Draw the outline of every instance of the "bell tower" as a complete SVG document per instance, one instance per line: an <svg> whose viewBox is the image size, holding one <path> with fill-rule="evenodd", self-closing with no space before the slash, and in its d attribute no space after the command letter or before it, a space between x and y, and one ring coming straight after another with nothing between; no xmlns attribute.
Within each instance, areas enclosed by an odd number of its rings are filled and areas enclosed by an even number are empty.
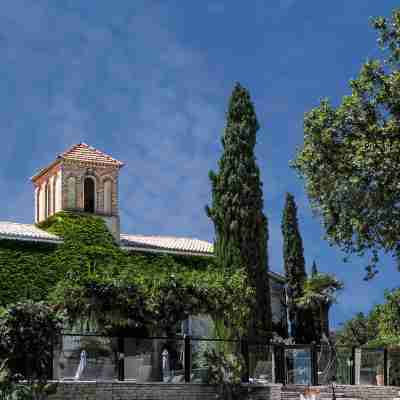
<svg viewBox="0 0 400 400"><path fill-rule="evenodd" d="M35 223L41 222L57 212L64 210L94 214L103 218L116 239L119 240L119 205L118 188L119 170L124 164L108 155L84 143L80 143L73 146L63 153L58 155L50 165L42 169L31 178L35 188Z"/></svg>

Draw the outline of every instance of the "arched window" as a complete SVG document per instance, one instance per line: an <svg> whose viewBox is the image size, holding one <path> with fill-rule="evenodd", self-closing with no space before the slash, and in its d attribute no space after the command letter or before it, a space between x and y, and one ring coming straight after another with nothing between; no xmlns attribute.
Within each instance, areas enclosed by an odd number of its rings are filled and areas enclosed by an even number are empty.
<svg viewBox="0 0 400 400"><path fill-rule="evenodd" d="M107 214L111 215L112 213L112 181L108 179L104 182L104 213Z"/></svg>
<svg viewBox="0 0 400 400"><path fill-rule="evenodd" d="M70 209L76 209L76 181L75 177L72 176L68 178L67 183L68 192L67 193L67 208Z"/></svg>
<svg viewBox="0 0 400 400"><path fill-rule="evenodd" d="M85 212L94 213L95 211L95 182L93 178L91 177L86 177L84 181L84 210Z"/></svg>

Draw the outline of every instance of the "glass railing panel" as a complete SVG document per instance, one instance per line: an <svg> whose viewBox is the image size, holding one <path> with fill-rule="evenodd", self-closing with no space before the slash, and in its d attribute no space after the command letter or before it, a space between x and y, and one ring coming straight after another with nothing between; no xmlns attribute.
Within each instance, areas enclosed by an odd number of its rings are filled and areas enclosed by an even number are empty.
<svg viewBox="0 0 400 400"><path fill-rule="evenodd" d="M224 370L227 374L233 371L237 371L234 366L239 363L243 366L243 358L240 351L240 341L204 340L191 339L191 366L190 377L192 383L205 383L212 379L209 375L210 369L213 365L224 365Z"/></svg>
<svg viewBox="0 0 400 400"><path fill-rule="evenodd" d="M356 361L360 357L360 366L358 369L358 363L356 362L356 384L367 385L378 385L380 386L384 384L384 351L381 349L368 349L364 348L360 350L360 356L356 357Z"/></svg>
<svg viewBox="0 0 400 400"><path fill-rule="evenodd" d="M251 383L275 383L275 368L273 352L273 347L269 345L265 344L249 344L248 348L249 354L249 378Z"/></svg>
<svg viewBox="0 0 400 400"><path fill-rule="evenodd" d="M400 349L399 347L395 347L388 350L388 384L391 386L400 386Z"/></svg>
<svg viewBox="0 0 400 400"><path fill-rule="evenodd" d="M286 348L285 351L286 375L286 382L289 384L296 384L311 385L311 352L309 348L300 348Z"/></svg>
<svg viewBox="0 0 400 400"><path fill-rule="evenodd" d="M184 341L179 339L150 339L124 338L124 374L125 380L133 380L139 382L173 382L178 383L184 381L183 364Z"/></svg>
<svg viewBox="0 0 400 400"><path fill-rule="evenodd" d="M64 335L58 347L54 352L53 373L55 379L88 381L95 380L113 380L118 378L118 361L117 342L116 338L104 337L98 336Z"/></svg>
<svg viewBox="0 0 400 400"><path fill-rule="evenodd" d="M352 383L353 365L354 363L353 358L352 349L347 347L336 347L336 381L338 384L349 385Z"/></svg>

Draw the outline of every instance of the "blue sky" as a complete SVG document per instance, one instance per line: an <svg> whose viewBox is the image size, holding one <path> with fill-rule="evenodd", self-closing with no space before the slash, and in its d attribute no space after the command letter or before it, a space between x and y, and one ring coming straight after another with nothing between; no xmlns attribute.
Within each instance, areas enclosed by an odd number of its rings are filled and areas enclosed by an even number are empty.
<svg viewBox="0 0 400 400"><path fill-rule="evenodd" d="M250 2L215 1L97 1L3 0L0 15L0 105L1 156L0 161L0 219L24 222L33 221L33 192L29 177L70 145L83 141L105 151L127 163L121 173L120 187L122 229L130 233L187 236L213 240L213 228L203 210L210 197L209 169L214 169L221 153L220 138L224 125L226 107L234 82L239 81L250 90L261 126L256 152L264 184L265 210L270 222L270 268L282 272L282 243L280 224L285 192L291 191L297 199L307 265L315 259L322 270L336 273L347 286L331 312L334 327L358 311L368 311L372 305L382 300L384 289L396 286L400 275L389 257L382 261L382 272L370 283L363 282L365 260L355 258L349 263L342 263L343 255L325 243L319 221L312 216L302 183L288 166L302 140L303 113L317 105L321 97L328 97L336 104L349 92L347 81L356 75L366 58L380 55L368 18L378 15L388 15L398 2L387 0L377 1L254 0Z"/></svg>

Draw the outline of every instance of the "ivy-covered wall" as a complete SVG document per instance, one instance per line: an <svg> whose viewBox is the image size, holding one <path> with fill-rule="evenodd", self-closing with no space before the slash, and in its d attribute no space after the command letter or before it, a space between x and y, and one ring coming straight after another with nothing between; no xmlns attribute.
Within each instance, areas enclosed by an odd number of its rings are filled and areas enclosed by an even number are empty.
<svg viewBox="0 0 400 400"><path fill-rule="evenodd" d="M57 249L56 245L43 243L12 240L0 240L0 306L6 306L7 304L26 299L31 299L37 301L45 299L50 289L66 274L64 268L54 261L54 256Z"/></svg>
<svg viewBox="0 0 400 400"><path fill-rule="evenodd" d="M161 254L140 252L126 252L118 249L103 222L100 218L92 217L82 214L59 213L38 226L43 229L58 235L64 238L64 244L54 244L31 241L9 240L0 240L0 307L26 299L31 299L35 301L45 300L51 291L61 279L65 278L67 272L76 270L83 266L96 267L96 263L103 266L109 262L110 270L115 263L116 257L129 259L132 264L140 265L143 269L157 265L168 267L171 262L176 266L189 267L197 269L204 269L213 263L213 259L199 256L171 255L166 256Z"/></svg>
<svg viewBox="0 0 400 400"><path fill-rule="evenodd" d="M237 333L247 324L249 309L253 306L254 294L248 283L245 270L224 270L215 265L214 258L164 255L126 252L117 245L102 219L94 215L60 212L38 226L63 238L63 244L53 245L6 240L0 242L0 253L1 279L0 302L3 306L23 299L46 300L67 313L72 322L83 321L96 322L96 327L105 330L128 325L132 327L163 331L190 315L207 314L232 326Z"/></svg>

